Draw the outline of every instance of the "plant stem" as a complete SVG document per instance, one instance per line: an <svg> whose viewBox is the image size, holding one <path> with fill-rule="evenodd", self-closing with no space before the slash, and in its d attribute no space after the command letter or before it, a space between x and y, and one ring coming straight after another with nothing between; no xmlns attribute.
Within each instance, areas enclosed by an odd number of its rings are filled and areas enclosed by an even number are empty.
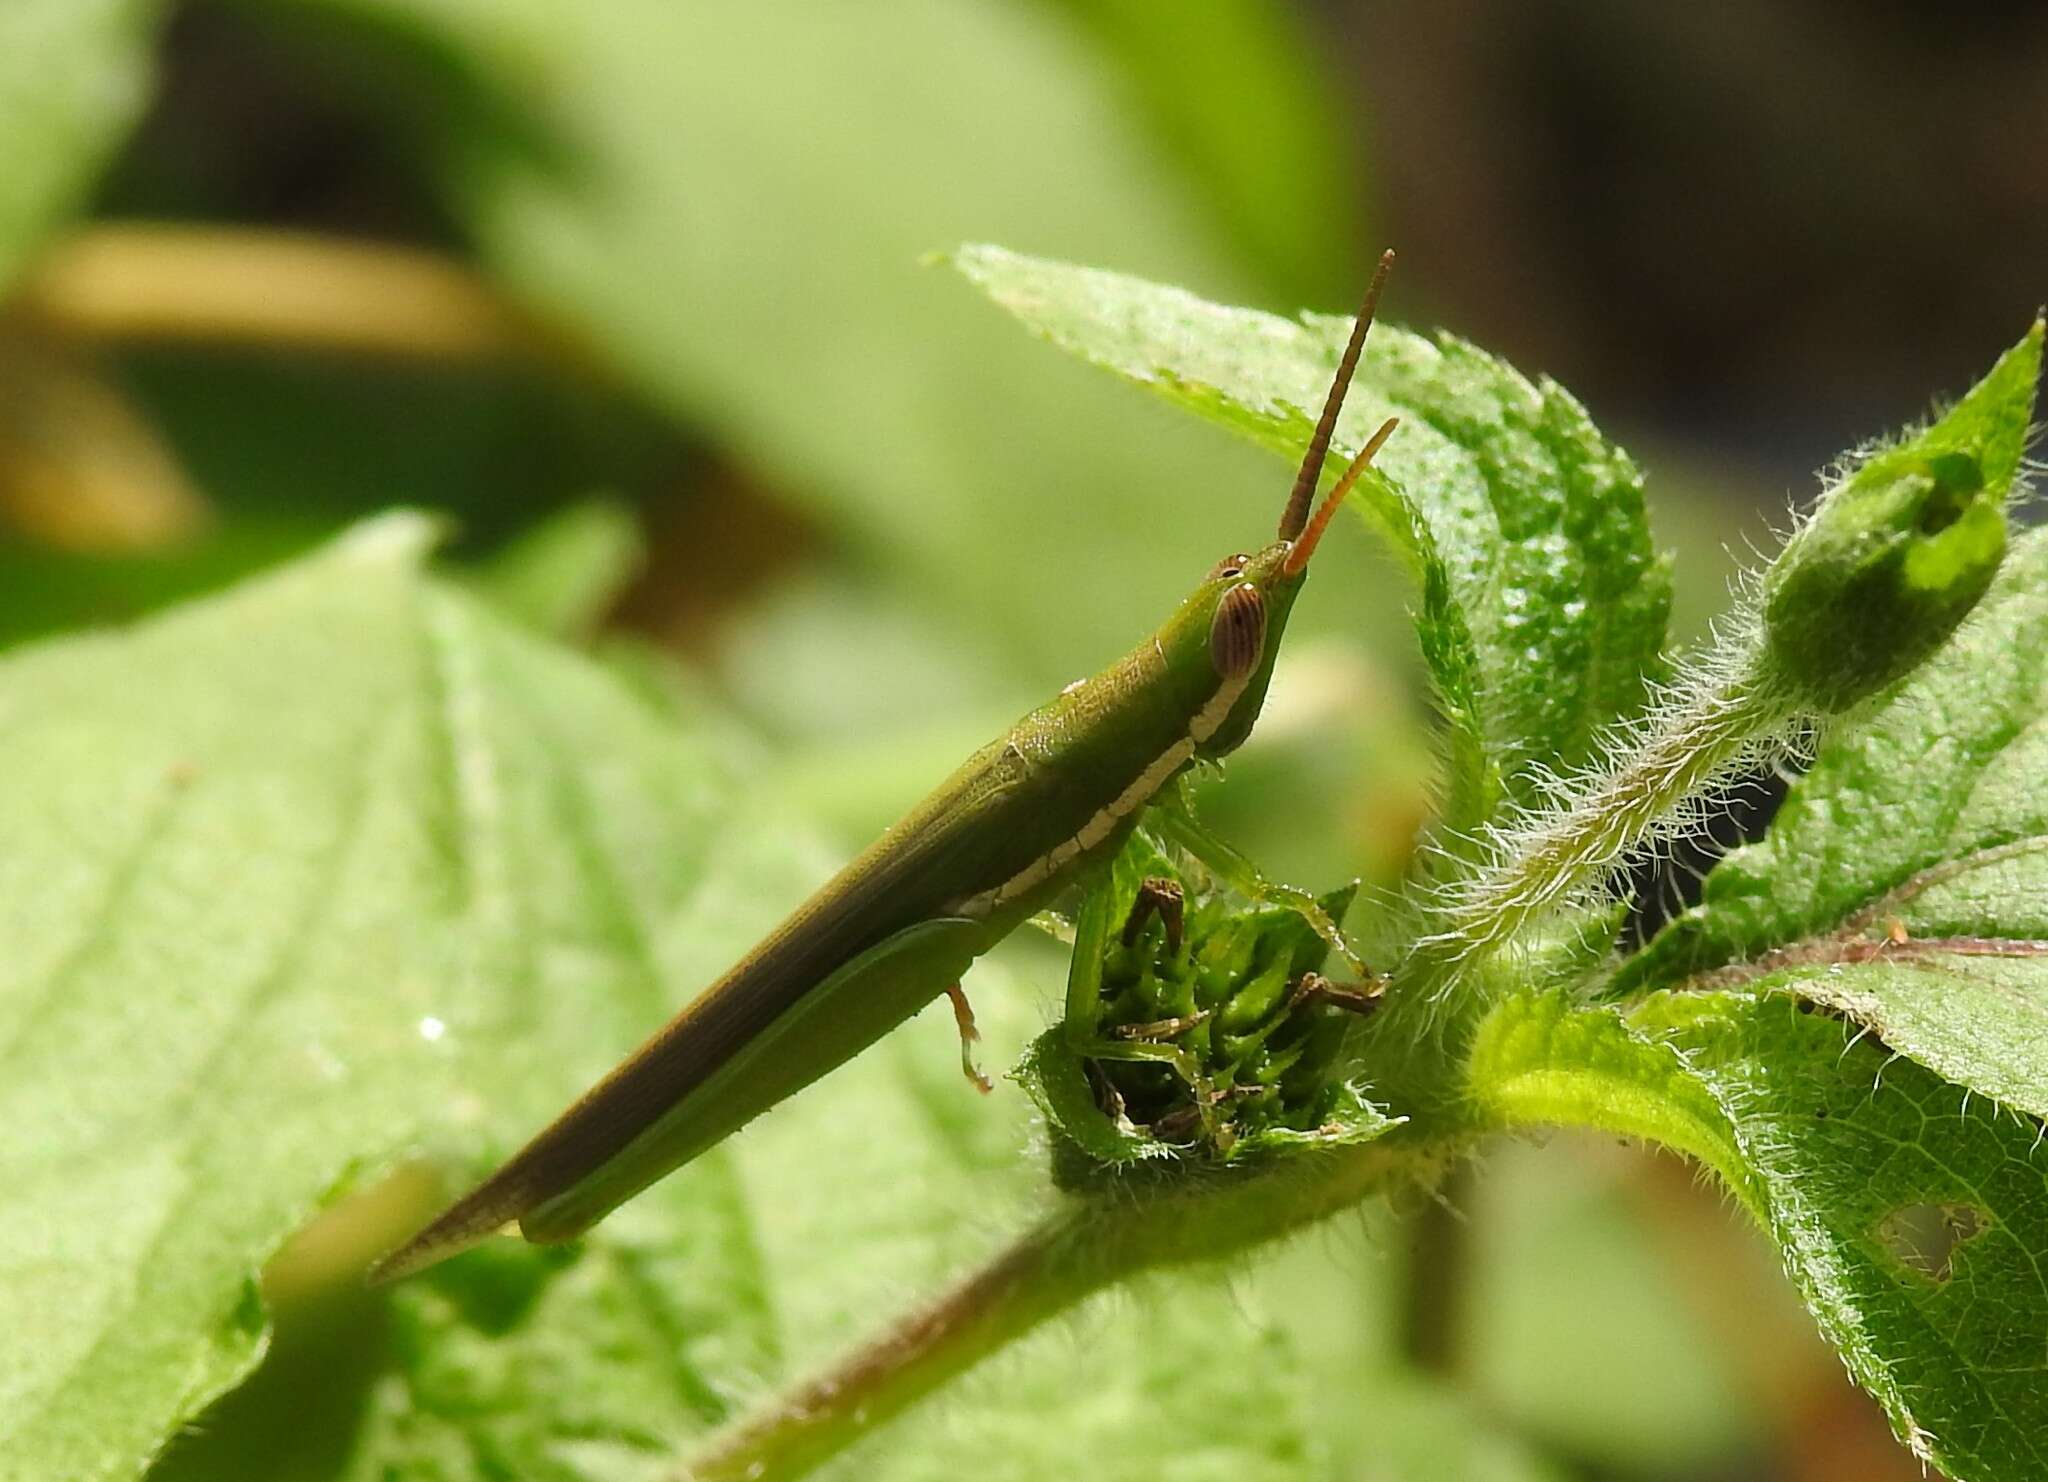
<svg viewBox="0 0 2048 1482"><path fill-rule="evenodd" d="M681 1476L697 1482L800 1476L1079 1297L1081 1292L1059 1281L1050 1255L1068 1233L1076 1211L1051 1216L948 1289L762 1409L723 1430L687 1463Z"/></svg>
<svg viewBox="0 0 2048 1482"><path fill-rule="evenodd" d="M1460 1364L1460 1345L1473 1253L1464 1208L1471 1203L1472 1164L1462 1163L1450 1173L1436 1197L1422 1201L1403 1231L1410 1258L1403 1293L1403 1330L1400 1343L1405 1356L1422 1373L1454 1381Z"/></svg>
<svg viewBox="0 0 2048 1482"><path fill-rule="evenodd" d="M1588 896L1620 855L1649 839L1681 832L1692 823L1688 806L1707 789L1781 746L1796 729L1802 709L1785 702L1771 686L1756 683L1745 662L1726 681L1701 682L1646 719L1636 742L1575 783L1562 787L1557 803L1502 833L1494 858L1459 888L1437 931L1420 941L1398 977L1441 988L1554 912Z"/></svg>
<svg viewBox="0 0 2048 1482"><path fill-rule="evenodd" d="M1432 1181L1470 1139L1465 1131L1422 1134L1405 1125L1370 1143L1332 1149L1320 1157L1293 1159L1285 1170L1187 1186L1185 1175L1161 1192L1145 1194L1123 1185L1113 1197L1071 1201L944 1292L815 1375L720 1432L685 1462L675 1482L733 1482L800 1478L973 1365L1093 1293L1142 1271L1228 1256L1347 1208L1368 1195Z"/></svg>

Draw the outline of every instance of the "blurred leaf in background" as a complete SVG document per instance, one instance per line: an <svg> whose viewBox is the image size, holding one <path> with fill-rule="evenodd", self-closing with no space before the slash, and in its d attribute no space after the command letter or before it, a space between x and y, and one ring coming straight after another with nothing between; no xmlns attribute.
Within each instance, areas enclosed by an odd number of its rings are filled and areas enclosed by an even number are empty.
<svg viewBox="0 0 2048 1482"><path fill-rule="evenodd" d="M484 260L525 301L586 331L627 376L685 421L707 429L930 611L970 619L969 643L1035 688L1100 664L1221 550L1271 527L1285 476L1128 400L1085 394L1073 369L1019 341L940 276L918 270L924 254L978 234L1086 260L1109 258L1228 297L1260 296L1257 275L1240 266L1201 207L1195 183L1161 158L1079 26L1056 7L900 4L840 13L776 6L700 10L627 0L591 7L301 0L251 14L343 13L363 23L363 44L426 47L518 84L567 140L572 169L454 119L423 151ZM1318 240L1315 251L1363 259L1360 248Z"/></svg>
<svg viewBox="0 0 2048 1482"><path fill-rule="evenodd" d="M146 106L151 92L151 56L159 7L153 0L33 0L0 8L0 100L4 100L7 160L0 172L0 292L10 286L46 233L85 204L99 171Z"/></svg>
<svg viewBox="0 0 2048 1482"><path fill-rule="evenodd" d="M1308 36L1279 4L1219 4L1213 31L1117 7L906 5L831 22L776 6L696 13L629 0L593 7L239 0L180 20L229 55L256 54L234 75L288 80L329 120L312 142L391 160L413 183L397 192L417 232L466 235L502 285L587 345L629 389L693 429L716 461L665 454L620 413L565 412L506 377L169 353L124 354L122 374L216 503L266 525L302 524L301 545L343 517L394 499L460 510L486 541L548 489L607 483L701 506L686 546L653 568L668 593L693 590L750 544L748 526L787 527L763 502L801 509L827 532L830 567L767 564L762 579L834 595L824 604L760 594L774 649L728 618L710 656L773 732L829 750L926 714L915 675L955 673L982 730L1127 645L1214 555L1268 530L1285 475L1141 403L1091 394L1072 368L1017 340L919 260L934 248L980 234L1143 267L1241 297L1297 294L1310 261L1340 299L1369 248L1337 227L1358 195L1342 131L1320 125ZM212 215L237 177L162 118L115 181L114 201L175 210L163 179L189 176L187 200ZM1400 592L1352 552L1322 585L1305 627L1394 634ZM1409 715L1352 704L1317 732L1378 756ZM831 655L861 681L804 691L758 678ZM847 627L916 636L896 661L861 665ZM187 109L219 112L237 147L251 127L214 89ZM1214 82L1179 102L1165 80L1181 65ZM60 605L26 632L107 613ZM1259 249L1245 252L1228 223L1263 218ZM1230 112L1264 98L1253 125L1230 129ZM660 603L640 597L635 619L663 627ZM1395 801L1397 840L1411 830L1414 802ZM717 463L748 470L737 501ZM753 86L761 58L773 58L777 87Z"/></svg>
<svg viewBox="0 0 2048 1482"><path fill-rule="evenodd" d="M1376 105L1343 85L1339 70L1313 64L1318 38L1296 9L1270 0L1208 0L1176 7L1169 18L1146 0L1052 0L1090 32L1115 85L1131 98L1141 119L1196 182L1200 206L1217 216L1230 244L1281 306L1338 305L1357 297L1361 286L1350 273L1363 234L1357 205L1364 197L1359 119Z"/></svg>

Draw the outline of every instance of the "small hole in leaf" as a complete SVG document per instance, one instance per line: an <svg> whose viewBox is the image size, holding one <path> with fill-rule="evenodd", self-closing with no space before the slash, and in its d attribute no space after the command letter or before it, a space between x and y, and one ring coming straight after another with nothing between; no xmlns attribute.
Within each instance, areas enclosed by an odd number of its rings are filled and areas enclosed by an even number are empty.
<svg viewBox="0 0 2048 1482"><path fill-rule="evenodd" d="M1924 1203L1901 1206L1880 1220L1876 1234L1894 1258L1916 1274L1944 1283L1952 1277L1955 1251L1987 1230L1992 1222L1987 1212L1973 1205Z"/></svg>
<svg viewBox="0 0 2048 1482"><path fill-rule="evenodd" d="M1937 486L1922 506L1916 522L1921 533L1930 535L1939 533L1954 524L1961 516L1967 506L1967 499L1945 487Z"/></svg>
<svg viewBox="0 0 2048 1482"><path fill-rule="evenodd" d="M1928 472L1932 475L1933 485L1919 511L1916 523L1921 533L1932 535L1947 529L1964 515L1983 483L1981 471L1974 460L1965 455L1941 455L1928 463Z"/></svg>

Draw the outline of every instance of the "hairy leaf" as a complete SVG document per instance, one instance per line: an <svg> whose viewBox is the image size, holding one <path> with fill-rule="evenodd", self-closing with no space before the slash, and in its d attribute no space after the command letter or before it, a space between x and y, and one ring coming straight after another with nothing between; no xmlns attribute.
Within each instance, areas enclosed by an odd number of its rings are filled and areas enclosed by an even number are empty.
<svg viewBox="0 0 2048 1482"><path fill-rule="evenodd" d="M2036 1476L2045 1459L2048 1296L2038 1257L2048 1246L2048 1162L2039 1124L1892 1056L1856 1028L1774 992L1697 992L1654 994L1622 1015L1600 1006L1576 1009L1557 997L1504 1002L1483 1025L1469 1075L1475 1104L1505 1125L1578 1124L1647 1137L1691 1154L1716 1170L1770 1233L1806 1303L1859 1382L1883 1403L1901 1437L1920 1456L1966 1482Z"/></svg>
<svg viewBox="0 0 2048 1482"><path fill-rule="evenodd" d="M2007 551L2009 518L2041 364L2044 321L2038 321L1959 402L1933 423L1888 446L1863 451L1797 529L1762 578L1760 597L1763 646L1760 680L1824 714L1838 714L1899 681L1941 647L1987 592Z"/></svg>
<svg viewBox="0 0 2048 1482"><path fill-rule="evenodd" d="M2048 533L2017 538L1998 582L1949 645L1869 714L1832 735L1813 769L1795 786L1763 843L1731 854L1710 875L1701 904L1674 922L1619 973L1617 991L1675 982L1697 974L1790 989L1849 1015L1888 1045L1954 1080L2035 1115L2048 1114L2048 788L2048 644Z"/></svg>
<svg viewBox="0 0 2048 1482"><path fill-rule="evenodd" d="M1422 640L1455 731L1475 726L1497 755L1510 797L1528 795L1536 767L1569 768L1585 759L1598 729L1640 707L1646 677L1656 671L1669 603L1668 564L1651 550L1635 466L1595 430L1576 401L1553 382L1531 383L1500 361L1447 334L1432 339L1378 325L1337 431L1339 449L1353 452L1386 415L1399 413L1406 421L1376 462L1383 474L1356 502L1387 534L1423 585ZM1348 332L1349 321L1313 314L1296 320L1209 303L1182 290L988 247L969 247L957 256L962 271L1028 324L1065 349L1177 401L1292 459L1300 456ZM1459 761L1453 780L1484 798L1494 790ZM1453 810L1454 824L1476 823L1483 809Z"/></svg>
<svg viewBox="0 0 2048 1482"><path fill-rule="evenodd" d="M1643 1039L1612 1009L1576 1006L1568 995L1554 993L1504 1000L1481 1021L1465 1066L1467 1092L1479 1114L1502 1127L1577 1125L1646 1138L1698 1158L1721 1175L1754 1211L1759 1206L1722 1111L1671 1048Z"/></svg>
<svg viewBox="0 0 2048 1482"><path fill-rule="evenodd" d="M1637 1027L1677 1048L1721 1106L1763 1200L1768 1225L1807 1304L1857 1380L1882 1402L1902 1440L1920 1457L1963 1482L2017 1482L2048 1469L2048 1293L2040 1258L2048 1246L2048 1162L2038 1120L2011 1113L1886 1052L1858 1030L1776 994L1692 993L1657 995L1631 1013Z"/></svg>

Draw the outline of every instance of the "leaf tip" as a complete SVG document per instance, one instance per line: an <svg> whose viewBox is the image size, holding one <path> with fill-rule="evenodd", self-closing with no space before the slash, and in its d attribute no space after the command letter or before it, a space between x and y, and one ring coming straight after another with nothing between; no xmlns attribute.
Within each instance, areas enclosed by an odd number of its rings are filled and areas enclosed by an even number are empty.
<svg viewBox="0 0 2048 1482"><path fill-rule="evenodd" d="M374 516L349 527L335 541L330 549L341 559L379 565L419 563L451 534L452 520L416 509L398 509Z"/></svg>
<svg viewBox="0 0 2048 1482"><path fill-rule="evenodd" d="M2042 361L2045 322L2038 316L2029 329L1960 400L1930 426L1871 456L1826 494L1766 576L1766 629L1774 671L1804 702L1835 712L1903 676L1944 642L1987 590L2007 551L2009 503L2017 487Z"/></svg>

